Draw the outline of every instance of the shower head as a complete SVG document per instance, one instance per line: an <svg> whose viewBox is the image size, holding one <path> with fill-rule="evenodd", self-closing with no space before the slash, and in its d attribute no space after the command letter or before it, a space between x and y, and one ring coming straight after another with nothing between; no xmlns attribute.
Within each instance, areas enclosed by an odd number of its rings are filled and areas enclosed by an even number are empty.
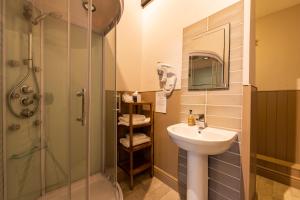
<svg viewBox="0 0 300 200"><path fill-rule="evenodd" d="M43 20L47 17L49 16L57 18L61 18L63 16L59 13L55 12L50 12L48 13L44 13L38 16L32 20L32 24L35 25L37 25Z"/></svg>

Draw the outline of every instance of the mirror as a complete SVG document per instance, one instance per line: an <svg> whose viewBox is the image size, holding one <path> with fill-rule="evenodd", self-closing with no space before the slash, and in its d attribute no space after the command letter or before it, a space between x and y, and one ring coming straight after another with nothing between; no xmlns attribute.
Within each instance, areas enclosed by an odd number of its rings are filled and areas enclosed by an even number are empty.
<svg viewBox="0 0 300 200"><path fill-rule="evenodd" d="M189 71L188 90L210 90L225 89L229 89L229 67L230 45L230 26L231 25L227 24L206 32L197 36L192 39L193 46L190 50L189 57Z"/></svg>

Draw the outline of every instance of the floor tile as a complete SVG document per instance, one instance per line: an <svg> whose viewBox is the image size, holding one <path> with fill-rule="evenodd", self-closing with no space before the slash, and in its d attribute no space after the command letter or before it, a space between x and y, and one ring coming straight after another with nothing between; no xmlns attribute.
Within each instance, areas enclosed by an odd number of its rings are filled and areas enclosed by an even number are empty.
<svg viewBox="0 0 300 200"><path fill-rule="evenodd" d="M299 200L300 198L300 190L296 188L274 181L270 179L259 176L257 176L256 186L258 198L258 200Z"/></svg>
<svg viewBox="0 0 300 200"><path fill-rule="evenodd" d="M134 179L134 183L135 183L133 190L130 190L129 186L129 182L128 178L121 178L123 179L118 181L123 191L124 200L179 200L179 196L177 192L161 181L155 177L151 178L148 174L141 174Z"/></svg>

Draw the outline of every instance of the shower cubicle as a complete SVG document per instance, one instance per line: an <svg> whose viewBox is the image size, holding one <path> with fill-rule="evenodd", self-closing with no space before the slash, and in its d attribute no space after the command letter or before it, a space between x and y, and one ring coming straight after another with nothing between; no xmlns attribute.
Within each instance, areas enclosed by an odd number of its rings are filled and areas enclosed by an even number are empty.
<svg viewBox="0 0 300 200"><path fill-rule="evenodd" d="M1 64L0 77L1 104L0 113L0 200L18 200L57 199L61 200L74 199L78 200L99 199L120 199L122 195L116 180L116 87L115 83L116 57L116 33L115 26L118 22L122 14L123 0L0 0L0 48L1 52L0 57Z"/></svg>

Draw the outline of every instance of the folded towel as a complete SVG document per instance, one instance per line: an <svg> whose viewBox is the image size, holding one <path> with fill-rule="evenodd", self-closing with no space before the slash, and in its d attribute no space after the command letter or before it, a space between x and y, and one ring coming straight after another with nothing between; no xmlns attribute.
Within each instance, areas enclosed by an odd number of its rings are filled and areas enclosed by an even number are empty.
<svg viewBox="0 0 300 200"><path fill-rule="evenodd" d="M124 122L129 123L129 118L119 117L119 119L118 117L119 121L123 121ZM133 118L133 122L138 122L143 121L147 118L136 118L138 119Z"/></svg>
<svg viewBox="0 0 300 200"><path fill-rule="evenodd" d="M137 114L132 114L133 121L134 120L145 120L146 118L146 116L145 115ZM123 114L122 117L125 118L129 119L130 117L130 115L128 114Z"/></svg>
<svg viewBox="0 0 300 200"><path fill-rule="evenodd" d="M133 140L133 144L131 145L135 146L145 143L150 142L151 140L151 138L149 137L146 138L137 140ZM120 141L121 144L127 148L131 147L130 146L130 142L129 139L125 138L121 138Z"/></svg>
<svg viewBox="0 0 300 200"><path fill-rule="evenodd" d="M136 140L143 139L148 137L146 134L142 133L134 133L133 135L133 139ZM126 134L126 138L128 139L129 138L129 134Z"/></svg>
<svg viewBox="0 0 300 200"><path fill-rule="evenodd" d="M133 125L138 125L150 123L151 118L150 120L150 118L147 118L143 121L133 121ZM120 122L119 120L118 125L122 125L129 126L129 122L121 121Z"/></svg>

